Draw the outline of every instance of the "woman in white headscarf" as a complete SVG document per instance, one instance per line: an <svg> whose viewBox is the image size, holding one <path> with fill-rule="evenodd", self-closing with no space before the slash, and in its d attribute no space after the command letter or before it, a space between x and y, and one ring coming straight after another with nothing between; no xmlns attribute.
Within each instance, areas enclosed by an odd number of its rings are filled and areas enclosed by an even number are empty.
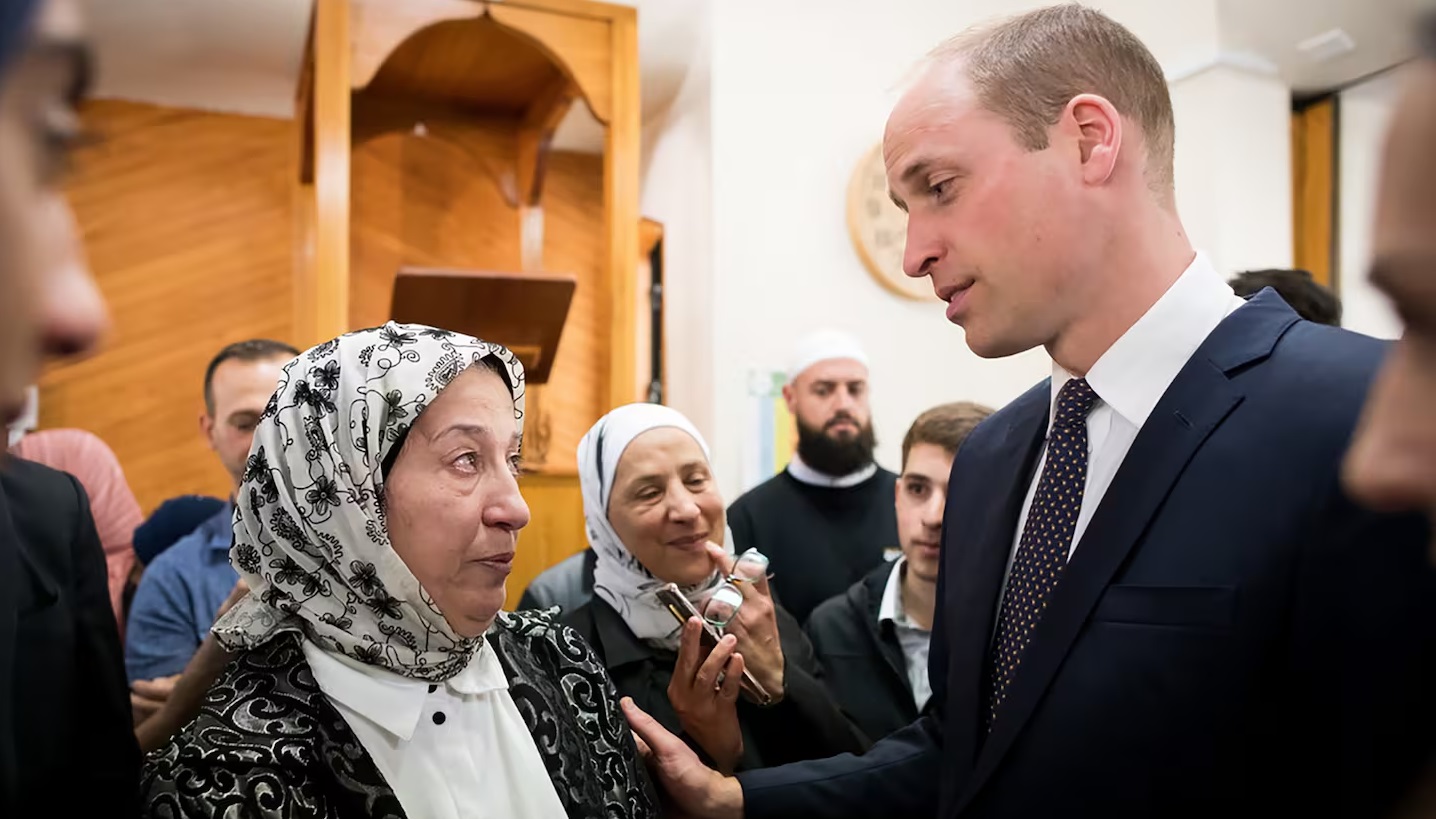
<svg viewBox="0 0 1436 819"><path fill-rule="evenodd" d="M633 404L615 409L593 426L579 444L578 459L588 538L596 556L593 599L563 617L601 656L618 689L721 770L731 772L867 749L867 741L842 713L823 683L814 652L796 621L772 601L765 577L736 584L744 599L721 644L710 653L701 647L694 623L684 629L655 595L659 588L673 582L700 613L733 569L735 544L726 526L723 499L711 471L707 444L688 419L676 410L655 404ZM745 667L774 699L764 707L739 696L738 682Z"/></svg>
<svg viewBox="0 0 1436 819"><path fill-rule="evenodd" d="M648 817L656 804L610 682L594 655L575 634L543 613L501 613L518 531L529 519L515 480L523 425L523 368L507 349L474 338L422 326L390 324L328 341L290 362L259 424L237 501L231 559L252 591L213 626L216 637L239 655L212 688L198 717L147 762L143 788L148 816L345 817Z"/></svg>

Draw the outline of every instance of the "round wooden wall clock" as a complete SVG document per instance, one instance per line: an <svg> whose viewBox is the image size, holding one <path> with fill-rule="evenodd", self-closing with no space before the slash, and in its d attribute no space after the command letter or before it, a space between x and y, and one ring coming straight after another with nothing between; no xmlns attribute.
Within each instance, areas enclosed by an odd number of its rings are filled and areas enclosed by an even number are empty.
<svg viewBox="0 0 1436 819"><path fill-rule="evenodd" d="M866 152L855 168L847 191L847 215L849 231L857 253L867 270L884 288L897 295L916 300L935 300L930 279L907 277L902 270L902 259L905 246L907 215L890 200L880 144Z"/></svg>

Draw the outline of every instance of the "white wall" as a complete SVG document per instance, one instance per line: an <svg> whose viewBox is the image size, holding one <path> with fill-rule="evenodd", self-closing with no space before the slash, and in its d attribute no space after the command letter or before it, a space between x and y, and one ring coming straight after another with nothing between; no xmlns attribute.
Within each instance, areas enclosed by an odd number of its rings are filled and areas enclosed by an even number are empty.
<svg viewBox="0 0 1436 819"><path fill-rule="evenodd" d="M664 223L666 403L682 411L711 439L714 429L713 373L716 347L714 329L718 317L712 305L715 282L713 271L713 236L712 133L710 78L710 25L701 25L689 68L672 104L646 122L643 134L643 180L640 205L643 215ZM685 0L697 15L711 16L711 0Z"/></svg>
<svg viewBox="0 0 1436 819"><path fill-rule="evenodd" d="M1170 83L1177 129L1175 172L1178 207L1193 243L1203 250L1218 270L1227 275L1246 269L1288 267L1292 264L1292 200L1290 134L1291 96L1289 87L1275 76L1219 58L1217 62Z"/></svg>
<svg viewBox="0 0 1436 819"><path fill-rule="evenodd" d="M1371 286L1366 277L1371 249L1370 235L1374 211L1379 160L1386 128L1396 98L1397 80L1395 73L1388 73L1343 91L1338 99L1338 290L1343 302L1343 327L1383 338L1397 338L1402 326L1385 296Z"/></svg>
<svg viewBox="0 0 1436 819"><path fill-rule="evenodd" d="M899 300L873 282L853 250L846 230L844 193L858 157L878 142L899 84L914 63L940 41L979 20L1043 5L1019 0L892 0L879 6L862 0L719 0L710 3L709 74L683 90L673 112L646 132L651 160L644 182L644 213L667 225L670 379L672 403L693 417L715 448L716 471L730 499L737 492L745 428L746 375L751 368L781 369L796 338L816 326L841 326L858 334L869 348L880 463L897 468L901 436L914 416L933 404L964 398L1001 406L1050 372L1050 363L1041 350L993 362L977 358L963 344L962 331L946 322L941 304ZM1109 0L1095 3L1143 38L1169 72L1191 76L1175 89L1179 204L1194 239L1221 267L1279 265L1291 260L1287 94L1272 78L1230 77L1221 70L1193 73L1219 56L1216 0ZM708 183L712 202L706 210L699 202ZM712 120L703 122L704 90ZM680 252L677 233L689 236ZM695 168L708 163L708 177Z"/></svg>

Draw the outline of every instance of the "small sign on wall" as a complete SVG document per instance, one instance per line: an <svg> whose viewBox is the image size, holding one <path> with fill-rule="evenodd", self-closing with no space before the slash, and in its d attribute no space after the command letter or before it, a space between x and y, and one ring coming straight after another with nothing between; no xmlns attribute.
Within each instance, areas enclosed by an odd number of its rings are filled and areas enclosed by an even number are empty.
<svg viewBox="0 0 1436 819"><path fill-rule="evenodd" d="M782 395L782 388L786 382L786 372L767 370L749 370L748 383L742 470L742 491L746 491L786 468L795 446L795 426Z"/></svg>

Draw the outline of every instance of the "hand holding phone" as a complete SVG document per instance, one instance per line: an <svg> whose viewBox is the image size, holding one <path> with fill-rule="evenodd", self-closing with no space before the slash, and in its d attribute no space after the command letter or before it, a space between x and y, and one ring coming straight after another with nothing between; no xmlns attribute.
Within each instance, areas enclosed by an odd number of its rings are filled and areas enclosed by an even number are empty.
<svg viewBox="0 0 1436 819"><path fill-rule="evenodd" d="M691 618L699 619L702 630L700 635L702 646L710 651L716 646L722 635L693 606L678 588L676 584L670 583L658 589L656 593L659 600L669 611L681 627ZM772 704L772 697L745 666L742 673L741 690L745 697L756 704L765 706Z"/></svg>

